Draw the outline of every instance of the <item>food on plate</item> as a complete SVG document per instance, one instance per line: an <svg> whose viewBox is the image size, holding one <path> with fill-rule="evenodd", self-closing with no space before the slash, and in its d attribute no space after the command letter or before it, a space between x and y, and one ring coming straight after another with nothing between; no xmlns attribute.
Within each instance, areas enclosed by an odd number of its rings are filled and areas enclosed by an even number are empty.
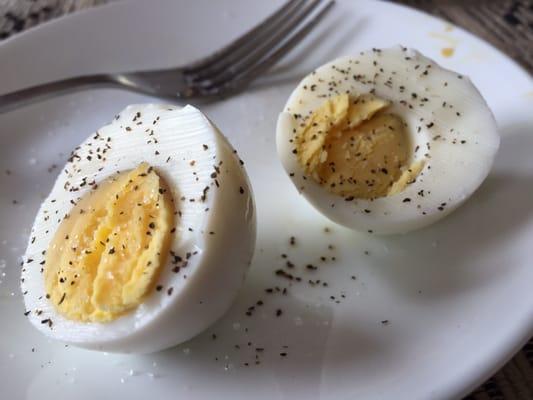
<svg viewBox="0 0 533 400"><path fill-rule="evenodd" d="M315 208L333 221L353 229L382 234L402 233L427 226L452 212L478 188L490 171L500 140L494 116L481 95L467 77L443 68L417 51L398 46L387 49L372 49L353 56L340 58L320 67L304 78L294 90L278 120L276 138L279 157L297 190L309 200Z"/></svg>
<svg viewBox="0 0 533 400"><path fill-rule="evenodd" d="M243 164L230 144L206 116L192 106L181 107L150 105L130 105L108 125L99 130L75 149L37 215L23 262L21 285L28 317L35 327L50 337L82 347L108 351L146 353L163 349L187 340L206 328L228 309L241 285L251 260L255 242L255 213L252 192Z"/></svg>

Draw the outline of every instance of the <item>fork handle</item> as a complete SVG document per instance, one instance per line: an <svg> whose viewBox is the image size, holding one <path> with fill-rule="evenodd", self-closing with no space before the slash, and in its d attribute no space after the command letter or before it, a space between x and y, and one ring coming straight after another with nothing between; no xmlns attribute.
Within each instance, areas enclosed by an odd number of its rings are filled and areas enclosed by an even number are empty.
<svg viewBox="0 0 533 400"><path fill-rule="evenodd" d="M0 114L13 110L17 108L60 95L86 88L103 87L115 87L119 85L114 76L105 74L95 75L71 78L43 84L34 86L6 94L0 96Z"/></svg>

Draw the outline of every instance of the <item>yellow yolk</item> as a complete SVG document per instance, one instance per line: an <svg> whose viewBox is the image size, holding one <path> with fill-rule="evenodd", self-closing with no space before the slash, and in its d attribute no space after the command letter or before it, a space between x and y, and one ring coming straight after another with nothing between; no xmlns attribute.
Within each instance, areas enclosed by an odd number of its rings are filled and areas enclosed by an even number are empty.
<svg viewBox="0 0 533 400"><path fill-rule="evenodd" d="M385 112L390 103L371 94L367 94L352 98L346 93L329 99L307 119L295 137L296 153L300 164L308 175L331 192L347 198L357 198L370 199L394 194L403 190L405 186L414 180L423 167L423 163L418 162L408 166L411 156L411 144L402 119L396 115Z"/></svg>
<svg viewBox="0 0 533 400"><path fill-rule="evenodd" d="M136 169L119 174L99 186L79 201L60 225L47 251L44 269L46 295L60 314L69 319L79 321L105 322L113 320L138 306L153 288L168 251L174 222L174 208L171 196L164 182L148 164L142 163Z"/></svg>

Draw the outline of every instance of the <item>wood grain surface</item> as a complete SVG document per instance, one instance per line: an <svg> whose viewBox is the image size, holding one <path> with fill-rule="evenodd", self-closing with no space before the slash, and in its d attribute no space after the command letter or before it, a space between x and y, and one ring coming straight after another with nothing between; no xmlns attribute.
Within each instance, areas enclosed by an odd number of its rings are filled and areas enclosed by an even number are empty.
<svg viewBox="0 0 533 400"><path fill-rule="evenodd" d="M533 0L470 0L466 1L452 0L402 0L394 2L408 5L449 21L469 31L491 43L523 66L531 75L533 71Z"/></svg>

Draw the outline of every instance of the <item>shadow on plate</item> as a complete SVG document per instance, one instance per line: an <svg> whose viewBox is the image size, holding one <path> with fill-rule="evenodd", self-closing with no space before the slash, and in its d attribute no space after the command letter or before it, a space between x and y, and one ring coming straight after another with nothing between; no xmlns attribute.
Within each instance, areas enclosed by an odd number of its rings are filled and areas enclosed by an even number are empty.
<svg viewBox="0 0 533 400"><path fill-rule="evenodd" d="M279 255L288 231L275 236L276 229L261 229L252 272L232 309L210 329L187 343L149 357L169 371L178 371L186 376L203 373L234 391L243 374L252 380L257 379L258 390L273 385L286 396L291 396L291 380L303 381L310 399L319 392L325 364L332 371L341 371L344 365L360 368L378 361L382 365L399 350L392 348L384 336L378 335L357 312L350 313L350 321L335 317L338 309L323 296L315 296L308 291L298 291L294 285L285 296L281 293L267 294L264 289L278 285L281 290L290 283L275 277L273 273L279 266ZM533 211L533 178L524 167L530 158L529 151L533 146L533 137L524 125L502 129L502 146L497 158L494 172L471 199L446 219L430 228L402 236L370 238L371 242L390 250L366 258L365 262L354 266L354 273L363 271L384 282L386 287L411 301L436 302L482 288L506 274L513 274L513 251L497 251L498 246L512 246L521 229L530 221ZM311 230L308 239L324 244L324 234L321 228L312 229L302 222L301 229ZM350 235L347 242L360 247L361 234L341 232ZM348 278L338 270L333 288ZM249 306L253 306L252 316L245 316ZM319 250L308 248L305 252L309 255ZM275 315L278 309L282 310L281 315Z"/></svg>
<svg viewBox="0 0 533 400"><path fill-rule="evenodd" d="M533 175L530 151L533 147L533 136L527 126L514 125L501 128L502 138L501 147L496 159L493 171L479 189L466 203L445 219L431 227L403 236L380 237L376 239L390 250L389 254L370 258L370 263L363 268L369 268L388 284L390 289L419 300L438 300L489 285L493 281L513 272L514 268L520 268L520 255L508 249L513 247L522 229L531 222L533 211Z"/></svg>
<svg viewBox="0 0 533 400"><path fill-rule="evenodd" d="M258 380L257 390L266 389L270 392L274 389L285 397L295 396L302 397L302 393L309 399L318 398L322 382L324 364L335 370L348 366L358 365L362 368L376 358L391 357L393 352L388 343L372 334L362 323L341 320L334 321L334 311L332 305L325 301L319 302L316 297L304 295L286 280L275 276L274 272L278 267L275 260L279 259L280 242L285 240L285 235L276 235L274 229L263 229L262 232L272 232L272 237L265 235L258 238L258 245L252 271L231 310L207 331L186 343L155 355L146 356L155 361L167 371L177 371L185 376L203 374L215 380L220 379L221 385L228 385L226 391L236 391L243 376L247 377L246 386L250 386L250 380ZM316 229L317 241L322 240L324 233ZM277 286L281 289L270 294L265 290ZM295 380L301 383L296 394L294 384ZM252 305L251 315L245 315ZM349 342L349 348L339 347ZM287 288L287 294L283 295L283 288Z"/></svg>

